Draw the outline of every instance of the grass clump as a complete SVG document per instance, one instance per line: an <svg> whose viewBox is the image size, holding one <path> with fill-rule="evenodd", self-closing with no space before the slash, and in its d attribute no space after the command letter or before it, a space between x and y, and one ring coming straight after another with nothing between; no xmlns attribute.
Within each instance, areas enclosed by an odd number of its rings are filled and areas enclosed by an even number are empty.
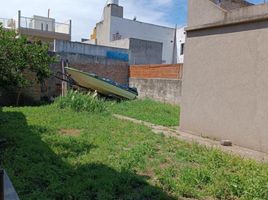
<svg viewBox="0 0 268 200"><path fill-rule="evenodd" d="M68 91L67 95L62 97L59 97L55 102L58 107L62 109L68 108L76 112L83 112L81 111L90 112L99 113L103 112L107 110L107 104L105 104L105 101L99 98L98 99L97 93L89 93L85 94L77 91L71 91Z"/></svg>
<svg viewBox="0 0 268 200"><path fill-rule="evenodd" d="M160 102L148 99L143 99L145 100L124 101L119 103L117 103L112 106L111 105L112 112L141 120L149 122L154 124L166 126L179 126L179 119L180 107L178 106Z"/></svg>

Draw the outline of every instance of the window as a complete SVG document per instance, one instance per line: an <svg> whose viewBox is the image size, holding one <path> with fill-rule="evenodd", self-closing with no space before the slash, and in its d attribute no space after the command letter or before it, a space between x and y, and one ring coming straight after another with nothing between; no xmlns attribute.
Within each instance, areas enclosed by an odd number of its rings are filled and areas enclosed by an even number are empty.
<svg viewBox="0 0 268 200"><path fill-rule="evenodd" d="M181 44L180 55L184 55L184 43Z"/></svg>
<svg viewBox="0 0 268 200"><path fill-rule="evenodd" d="M48 31L48 24L46 24L46 31Z"/></svg>
<svg viewBox="0 0 268 200"><path fill-rule="evenodd" d="M42 32L44 29L44 25L45 24L41 23L41 28Z"/></svg>

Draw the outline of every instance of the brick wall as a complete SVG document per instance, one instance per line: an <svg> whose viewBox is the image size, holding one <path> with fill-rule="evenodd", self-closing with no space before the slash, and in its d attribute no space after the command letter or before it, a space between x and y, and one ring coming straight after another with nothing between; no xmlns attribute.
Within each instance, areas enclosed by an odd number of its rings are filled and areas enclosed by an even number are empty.
<svg viewBox="0 0 268 200"><path fill-rule="evenodd" d="M33 81L35 83L31 86L29 86L22 89L20 91L19 105L33 105L38 103L39 101L40 103L40 97L41 91L40 84L36 83L35 78L35 73L29 72L25 72L24 76L29 80ZM10 87L7 89L0 89L0 105L4 106L15 105L16 105L17 101L18 93L19 93L19 89L15 87Z"/></svg>
<svg viewBox="0 0 268 200"><path fill-rule="evenodd" d="M72 67L82 71L90 73L94 73L99 76L105 78L107 78L122 84L128 84L129 80L129 67L128 62L126 62L118 60L109 59L105 57L96 56L92 56L80 54L68 53L57 53L61 58L69 61L69 67Z"/></svg>
<svg viewBox="0 0 268 200"><path fill-rule="evenodd" d="M156 78L175 79L181 79L182 77L183 64L172 64L168 65L164 64L165 65L161 64L162 65L134 65L130 66L130 78L140 78L149 79Z"/></svg>

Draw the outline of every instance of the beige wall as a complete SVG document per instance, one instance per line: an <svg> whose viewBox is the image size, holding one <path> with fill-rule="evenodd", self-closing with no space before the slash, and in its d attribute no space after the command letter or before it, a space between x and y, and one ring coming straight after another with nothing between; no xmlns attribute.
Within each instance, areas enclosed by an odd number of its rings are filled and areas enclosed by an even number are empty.
<svg viewBox="0 0 268 200"><path fill-rule="evenodd" d="M19 31L19 33L28 37L28 39L39 40L45 41L49 41L53 42L55 39L60 40L65 40L69 41L71 40L71 36L70 34L56 33L57 32L44 31L33 29L24 28L20 28Z"/></svg>
<svg viewBox="0 0 268 200"><path fill-rule="evenodd" d="M224 18L226 13L226 11L222 9L218 6L209 0L188 0L188 25L189 27L196 26L204 24L209 24L218 22L225 19ZM205 13L204 11L205 9Z"/></svg>
<svg viewBox="0 0 268 200"><path fill-rule="evenodd" d="M183 78L182 104L181 125L181 130L217 139L230 139L235 144L268 153L268 44L268 22L257 22L246 24L207 29L196 31L189 31L186 43L185 63Z"/></svg>

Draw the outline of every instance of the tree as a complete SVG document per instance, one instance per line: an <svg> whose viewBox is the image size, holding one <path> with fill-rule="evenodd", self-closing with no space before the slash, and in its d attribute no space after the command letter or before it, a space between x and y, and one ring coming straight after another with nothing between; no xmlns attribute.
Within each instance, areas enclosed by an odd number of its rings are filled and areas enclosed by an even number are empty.
<svg viewBox="0 0 268 200"><path fill-rule="evenodd" d="M16 33L16 31L4 29L0 23L0 88L6 88L4 89L14 88L18 91L17 102L18 105L22 89L33 85L37 83L42 83L45 79L49 77L51 73L49 66L55 62L55 57L48 54L49 48L47 44L43 44L40 42L29 42L26 37L20 36Z"/></svg>

